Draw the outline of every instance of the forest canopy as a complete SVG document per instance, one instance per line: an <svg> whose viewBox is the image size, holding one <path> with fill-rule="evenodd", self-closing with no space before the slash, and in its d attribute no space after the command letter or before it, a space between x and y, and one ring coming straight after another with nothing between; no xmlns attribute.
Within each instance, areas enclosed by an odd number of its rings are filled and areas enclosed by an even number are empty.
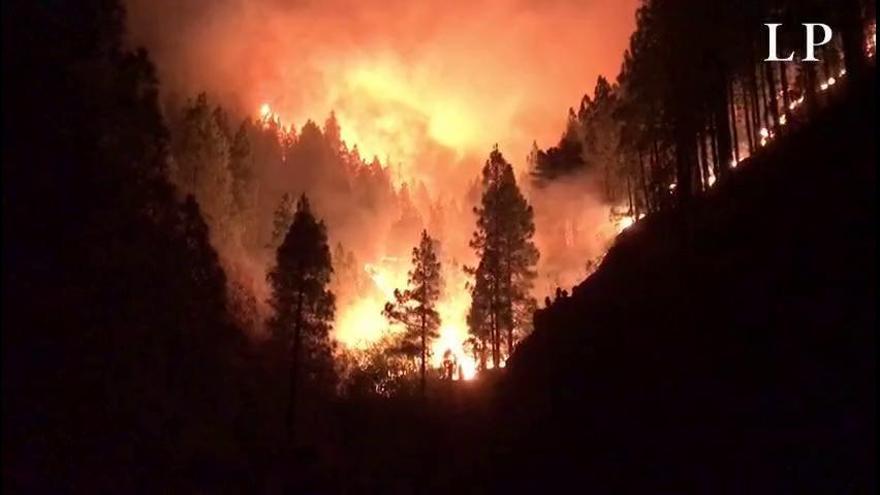
<svg viewBox="0 0 880 495"><path fill-rule="evenodd" d="M875 49L874 3L852 0L711 2L695 0L642 0L617 76L598 75L575 107L559 110L560 139L542 150L536 136L519 133L533 114L518 114L501 94L464 109L450 98L424 103L394 78L367 72L357 82L385 89L368 113L375 132L414 136L406 153L382 148L367 135L346 106L319 114L276 113L284 93L253 103L209 83L183 94L153 62L154 53L134 45L126 10L118 0L86 0L80 3L11 1L3 6L3 303L4 483L32 492L247 491L307 491L331 485L364 492L399 481L400 492L415 492L440 463L434 491L462 486L464 467L491 478L490 464L515 455L491 449L516 439L531 412L556 407L539 393L530 410L518 409L510 383L563 383L571 377L546 375L538 365L523 372L523 350L556 341L535 329L542 313L576 320L575 288L602 267L608 250L648 225L685 254L731 242L716 231L692 245L701 205L744 169L811 125L847 96L846 89L873 76ZM781 18L779 52L796 51L802 41L793 19L827 18L835 34L818 52L820 61L763 62L768 47L762 21ZM617 301L597 313L597 328L628 302ZM547 42L572 60L584 57L575 46ZM683 275L662 289L673 294L690 280ZM584 350L554 346L564 361ZM646 264L655 272L697 269ZM492 132L517 143L492 144ZM427 107L440 116L433 120L418 113ZM517 365L520 382L506 381ZM506 60L485 62L497 70Z"/></svg>

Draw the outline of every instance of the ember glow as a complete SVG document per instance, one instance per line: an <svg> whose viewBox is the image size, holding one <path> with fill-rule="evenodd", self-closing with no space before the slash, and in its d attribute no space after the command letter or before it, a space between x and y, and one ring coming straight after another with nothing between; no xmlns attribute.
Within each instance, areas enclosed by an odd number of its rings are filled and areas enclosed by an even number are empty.
<svg viewBox="0 0 880 495"><path fill-rule="evenodd" d="M630 227L635 223L636 219L631 216L623 216L618 220L617 225L618 232L622 232Z"/></svg>
<svg viewBox="0 0 880 495"><path fill-rule="evenodd" d="M386 258L375 264L369 263L363 266L372 283L372 291L349 300L342 300L337 318L335 337L338 341L349 348L365 348L387 333L402 330L390 324L381 313L386 302L393 300L395 288L405 288L407 279L408 260ZM433 343L431 351L431 363L436 368L441 367L444 354L450 350L456 363L461 369L455 373L454 378L471 379L476 373L476 360L464 351L463 343L467 338L466 314L470 303L470 297L464 285L466 279L463 273L446 267L444 277L446 290L438 303L438 311L441 317L440 337Z"/></svg>
<svg viewBox="0 0 880 495"><path fill-rule="evenodd" d="M165 89L187 95L204 90L237 104L244 114L265 103L284 121L301 125L307 119L321 120L335 109L346 141L359 146L362 156L398 161L408 175L431 179L453 167L465 167L471 176L478 161L496 141L519 167L533 140L544 146L554 145L565 122L565 109L577 103L599 74L616 74L634 22L636 0L556 1L552 2L491 0L410 2L406 0L298 2L232 0L223 2L128 0L128 8L133 41L147 46L157 63ZM577 45L579 57L569 57L567 50ZM448 188L448 178L437 185Z"/></svg>
<svg viewBox="0 0 880 495"><path fill-rule="evenodd" d="M185 2L129 0L128 8L133 41L147 46L156 62L166 95L192 95L205 90L236 112L297 132L308 119L321 123L333 110L344 142L367 160L378 156L391 175L395 187L424 183L432 202L462 202L493 144L497 143L520 174L525 171L525 158L533 140L543 147L555 144L565 126L565 109L577 103L592 87L599 74L616 74L634 22L637 0L558 1L554 2L489 0L461 2L352 2L341 0L304 4L273 1ZM405 289L410 260L396 244L410 248L417 239L392 239L378 229L368 235L340 231L329 218L329 234L333 243L342 236L356 256L370 287L337 292L335 338L347 348L364 348L394 329L380 313L396 288ZM466 319L470 298L462 265L474 262L467 242L475 223L468 204L442 217L445 291L438 305L442 321L440 338L432 345L432 364L439 368L447 351L453 354L459 379L475 376L476 363L463 346L468 335ZM558 285L569 286L582 278L585 260L595 258L615 234L629 225L614 224L607 205L580 203L579 218L565 236L543 235L541 215L552 216L560 204L536 203L537 241L544 256L534 294L542 298ZM416 204L422 219L430 218L426 204ZM571 46L578 46L578 57L570 57Z"/></svg>

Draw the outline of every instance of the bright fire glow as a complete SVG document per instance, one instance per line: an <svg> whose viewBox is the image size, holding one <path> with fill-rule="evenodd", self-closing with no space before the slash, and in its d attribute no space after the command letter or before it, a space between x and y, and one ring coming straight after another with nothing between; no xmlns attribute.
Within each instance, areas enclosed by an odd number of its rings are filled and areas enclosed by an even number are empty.
<svg viewBox="0 0 880 495"><path fill-rule="evenodd" d="M866 51L868 56L872 58L876 56L876 22L871 22L868 27L868 35L866 41Z"/></svg>
<svg viewBox="0 0 880 495"><path fill-rule="evenodd" d="M189 1L180 16L179 0L125 0L133 45L148 47L162 77L163 88L186 96L203 90L235 112L251 108L261 114L261 106L268 101L272 116L300 126L310 119L319 124L334 110L344 139L349 146L357 145L361 156L370 161L374 155L395 167L396 183L416 179L457 193L463 183L478 175L486 153L496 142L516 167L521 167L534 139L542 148L556 144L569 106L578 102L600 74L615 75L634 28L638 0L600 0L588 2L511 2L504 0L477 2L411 1L407 0L291 2L264 0L217 2ZM573 57L560 47L581 47L581 56Z"/></svg>
<svg viewBox="0 0 880 495"><path fill-rule="evenodd" d="M410 260L391 257L384 257L374 262L364 264L363 268L372 283L371 290L337 300L337 313L334 338L347 348L364 349L387 334L403 331L399 327L390 323L382 313L386 303L394 300L394 289L405 290ZM441 319L440 337L431 344L431 366L438 369L443 366L444 354L448 351L452 353L455 366L453 378L469 380L476 376L477 368L475 358L464 351L464 341L469 337L466 316L471 299L465 285L467 279L461 269L454 270L444 267L445 290L436 306ZM261 121L276 120L284 127L284 123L267 102L259 107Z"/></svg>
<svg viewBox="0 0 880 495"><path fill-rule="evenodd" d="M617 224L617 228L618 232L622 232L630 227L634 224L636 220L632 216L626 215L628 216L623 216L618 219Z"/></svg>
<svg viewBox="0 0 880 495"><path fill-rule="evenodd" d="M368 263L363 266L373 285L371 291L339 302L339 310L335 327L335 338L346 347L363 349L387 334L402 331L399 326L391 325L382 314L385 303L393 300L395 288L403 290L406 286L409 260L386 257L376 263ZM463 345L468 336L466 318L470 297L464 286L464 275L444 268L445 289L436 306L441 318L440 337L431 344L431 367L442 368L444 355L448 349L454 357L456 368L453 378L469 380L476 375L476 363L473 357L465 353Z"/></svg>

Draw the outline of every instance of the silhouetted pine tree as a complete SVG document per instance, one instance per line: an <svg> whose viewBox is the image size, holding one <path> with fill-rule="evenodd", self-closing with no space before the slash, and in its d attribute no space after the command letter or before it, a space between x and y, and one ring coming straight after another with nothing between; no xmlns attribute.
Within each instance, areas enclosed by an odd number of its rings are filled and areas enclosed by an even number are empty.
<svg viewBox="0 0 880 495"><path fill-rule="evenodd" d="M288 231L294 216L294 206L292 196L288 193L284 193L280 201L273 214L273 226L270 248L275 249L281 244Z"/></svg>
<svg viewBox="0 0 880 495"><path fill-rule="evenodd" d="M206 94L201 93L185 107L180 135L174 144L175 161L171 171L171 178L181 190L195 197L213 229L212 233L217 240L224 239L230 232L231 227L230 222L233 211L233 177L230 170L230 146L225 113L218 108L211 110Z"/></svg>
<svg viewBox="0 0 880 495"><path fill-rule="evenodd" d="M501 344L506 335L507 356L512 353L516 333L521 329L522 315L536 305L530 293L536 273L534 269L538 259L539 254L532 240L535 230L532 209L517 186L512 166L507 162L496 146L491 153L482 171L483 194L480 205L474 209L477 219L477 228L472 237L470 244L480 259L479 266L468 271L476 277L472 289L472 307L469 318L476 326L471 329L479 337L487 327L492 348L493 365L498 367L502 358Z"/></svg>
<svg viewBox="0 0 880 495"><path fill-rule="evenodd" d="M469 285L471 296L471 304L468 310L467 323L471 336L469 343L480 370L486 370L487 354L490 343L494 343L494 321L490 312L491 295L489 291L489 282L485 268L485 264L481 261L477 267L472 269L465 269L475 278Z"/></svg>
<svg viewBox="0 0 880 495"><path fill-rule="evenodd" d="M309 391L319 393L329 390L335 381L332 357L333 344L329 335L335 312L335 297L327 288L333 271L325 227L322 221L318 221L312 214L307 197L303 194L297 203L293 221L276 255L276 264L267 277L273 292L269 301L274 313L268 323L272 336L278 344L289 348L290 377L287 416L287 426L290 439L294 438L299 388L300 383Z"/></svg>
<svg viewBox="0 0 880 495"><path fill-rule="evenodd" d="M614 114L623 126L620 143L628 190L640 192L649 212L665 206L671 193L685 203L690 196L711 186L713 178L723 179L733 164L741 160L741 149L753 155L770 133L777 135L793 127L783 128L783 115L788 123L795 122L795 116L810 118L829 98L820 91L820 82L841 75L841 53L850 77L858 79L869 65L865 50L865 24L874 2L819 0L750 0L738 3L691 0L646 0L637 10L636 23L618 80L621 94ZM804 19L820 19L833 25L833 40L816 52L822 63L805 62L796 58L791 62L764 63L768 50L767 29L756 29L769 19L782 23L778 33L778 54L782 56L802 48ZM694 24L688 17L704 20Z"/></svg>
<svg viewBox="0 0 880 495"><path fill-rule="evenodd" d="M241 124L231 140L229 152L229 166L232 177L232 187L233 205L236 212L240 216L255 206L252 188L255 180L254 171L252 167L253 157L249 135L252 124L250 119L246 119Z"/></svg>
<svg viewBox="0 0 880 495"><path fill-rule="evenodd" d="M408 274L408 287L402 292L397 288L394 293L395 301L386 303L383 313L389 321L404 324L405 330L400 346L400 352L410 356L418 356L420 365L420 388L423 397L425 393L427 366L427 361L430 356L430 342L439 337L440 317L436 307L442 288L441 265L435 253L434 240L423 229L419 245L412 249L412 268Z"/></svg>
<svg viewBox="0 0 880 495"><path fill-rule="evenodd" d="M12 475L3 481L23 492L58 492L74 486L83 491L163 491L171 473L207 461L204 453L235 442L230 425L237 412L235 362L243 341L226 314L225 277L207 237L207 227L194 200L179 201L167 177L169 138L158 104L158 80L146 52L123 50L124 12L118 2L88 0L75 3L5 2L3 9L3 116L4 120L3 191L3 449Z"/></svg>

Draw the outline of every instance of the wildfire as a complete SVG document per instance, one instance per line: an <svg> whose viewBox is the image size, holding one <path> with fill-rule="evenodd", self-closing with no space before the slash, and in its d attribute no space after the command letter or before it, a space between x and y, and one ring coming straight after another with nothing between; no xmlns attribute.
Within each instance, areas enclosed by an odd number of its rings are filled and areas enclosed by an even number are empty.
<svg viewBox="0 0 880 495"><path fill-rule="evenodd" d="M291 124L285 125L280 115L271 107L269 103L262 103L258 110L258 120L262 125L267 126L271 123L276 123L281 130L290 131Z"/></svg>
<svg viewBox="0 0 880 495"><path fill-rule="evenodd" d="M363 349L393 330L381 313L386 301L384 297L368 296L362 296L349 301L340 301L339 308L335 324L335 339L348 349Z"/></svg>
<svg viewBox="0 0 880 495"><path fill-rule="evenodd" d="M394 291L396 287L403 287L406 281L406 277L405 273L392 273L392 271L377 265L366 263L364 269L369 275L375 285L389 301L394 297Z"/></svg>
<svg viewBox="0 0 880 495"><path fill-rule="evenodd" d="M386 303L393 300L395 289L405 289L407 282L408 260L385 256L376 261L364 264L363 269L371 282L370 290L360 293L343 296L337 302L338 311L335 326L335 339L347 348L364 349L386 335L400 330L389 323L382 313ZM441 318L440 337L431 344L431 366L438 369L443 367L445 354L451 353L454 363L453 378L469 380L476 375L476 362L472 356L467 355L464 349L464 342L468 337L466 317L470 299L461 270L443 269L447 287L437 306ZM375 74L365 75L362 82L376 91L394 89L387 85L387 81ZM281 119L268 103L262 103L258 110L261 122L276 121L281 123ZM440 129L461 128L454 122L457 118L450 118L447 125L439 123ZM355 135L346 136L361 146ZM395 90L385 96L392 97ZM386 121L393 128L393 121Z"/></svg>
<svg viewBox="0 0 880 495"><path fill-rule="evenodd" d="M478 121L479 116L473 112L473 107L464 103L465 96L439 90L393 61L384 60L379 64L364 65L347 70L344 77L346 91L353 96L346 99L346 104L337 110L345 139L357 143L366 154L391 154L408 161L418 153L422 137L412 135L412 126L424 126L427 137L458 152L478 145L475 140L479 130L474 123ZM381 112L377 112L376 107L381 105Z"/></svg>
<svg viewBox="0 0 880 495"><path fill-rule="evenodd" d="M412 118L421 119L424 115L411 114L413 107L423 104L412 84L393 69L376 67L355 69L346 80L352 91L367 98L350 100L336 115L342 125L343 139L351 143L357 143L362 152L391 150L402 158L413 154L419 143L402 140L402 127L412 127ZM335 338L346 348L364 349L387 335L402 330L390 323L381 313L387 301L393 301L395 289L406 288L409 259L380 257L361 267L371 283L368 290L341 295L337 302L337 320L335 324ZM477 361L465 349L468 332L466 317L471 297L465 287L466 279L460 269L450 269L444 264L445 291L436 305L441 318L440 336L431 345L430 365L437 370L453 364L453 379L473 379L477 371ZM472 120L462 107L451 102L438 100L426 114L431 118L423 122L425 130L431 139L455 149L464 149L473 144L469 140L473 130L469 125ZM611 233L623 233L639 220L631 215L615 215L610 219ZM256 109L261 122L283 122L281 116L267 101ZM846 75L845 69L819 84L819 91L828 91ZM772 130L762 127L759 131L760 146L766 146L777 136ZM356 106L383 101L383 111L378 113ZM369 127L364 127L361 119L355 118L357 112L374 114ZM804 95L789 103L789 110L794 111L804 104ZM575 235L570 225L566 231L566 246L572 246ZM716 176L710 171L707 181L710 188L716 184ZM784 126L791 123L786 115L781 115L779 125ZM729 166L736 169L746 154L740 160L732 159ZM677 183L668 184L669 192L675 192ZM393 137L395 146L388 145Z"/></svg>
<svg viewBox="0 0 880 495"><path fill-rule="evenodd" d="M759 134L761 137L760 144L762 147L767 145L767 144L772 137L772 133L766 128L762 128L761 130L760 128Z"/></svg>
<svg viewBox="0 0 880 495"><path fill-rule="evenodd" d="M628 215L619 218L616 223L618 233L622 232L632 226L636 221L635 217Z"/></svg>
<svg viewBox="0 0 880 495"><path fill-rule="evenodd" d="M710 168L708 175L707 182L709 187L715 186L714 185L716 181L716 177L713 170L711 169Z"/></svg>
<svg viewBox="0 0 880 495"><path fill-rule="evenodd" d="M470 297L464 286L461 274L447 273L451 270L446 270L446 290L444 296L438 303L438 309L441 319L440 337L432 345L432 364L436 367L442 366L444 354L448 351L452 354L456 368L452 378L469 380L476 375L476 362L473 356L468 355L464 349L464 342L468 337L466 317L470 301ZM453 286L452 281L460 282Z"/></svg>
<svg viewBox="0 0 880 495"><path fill-rule="evenodd" d="M396 331L382 314L386 302L393 300L395 288L406 286L406 268L398 266L397 259L385 258L373 263L366 263L363 267L364 272L368 275L371 285L367 290L343 295L337 302L337 315L335 325L335 339L347 348L364 349L387 334Z"/></svg>
<svg viewBox="0 0 880 495"><path fill-rule="evenodd" d="M442 156L444 160L460 160L467 152L485 147L492 138L487 136L488 123L483 121L484 116L474 110L482 102L469 92L449 87L437 87L434 80L425 78L421 73L413 74L411 68L393 60L381 58L343 67L334 66L327 69L337 74L325 101L312 102L301 108L293 102L282 99L274 108L263 102L258 108L262 120L288 123L292 120L303 121L307 118L322 118L333 111L340 126L342 140L350 145L357 144L361 156L369 159L376 155L384 162L390 160L404 169L404 176L409 178L417 168L416 164ZM511 115L504 118L514 118L513 111L505 109Z"/></svg>
<svg viewBox="0 0 880 495"><path fill-rule="evenodd" d="M367 263L362 267L372 283L371 290L340 301L336 324L335 337L341 344L349 348L363 349L389 334L402 330L390 324L382 314L386 302L393 300L395 289L404 289L407 281L408 260L385 257L374 263ZM451 269L444 269L444 278L447 282L446 289L437 306L441 318L440 337L432 343L430 365L436 369L442 368L447 351L452 355L454 367L452 378L469 380L475 377L477 368L475 359L464 351L464 342L468 336L466 317L470 298L463 281L464 276Z"/></svg>

